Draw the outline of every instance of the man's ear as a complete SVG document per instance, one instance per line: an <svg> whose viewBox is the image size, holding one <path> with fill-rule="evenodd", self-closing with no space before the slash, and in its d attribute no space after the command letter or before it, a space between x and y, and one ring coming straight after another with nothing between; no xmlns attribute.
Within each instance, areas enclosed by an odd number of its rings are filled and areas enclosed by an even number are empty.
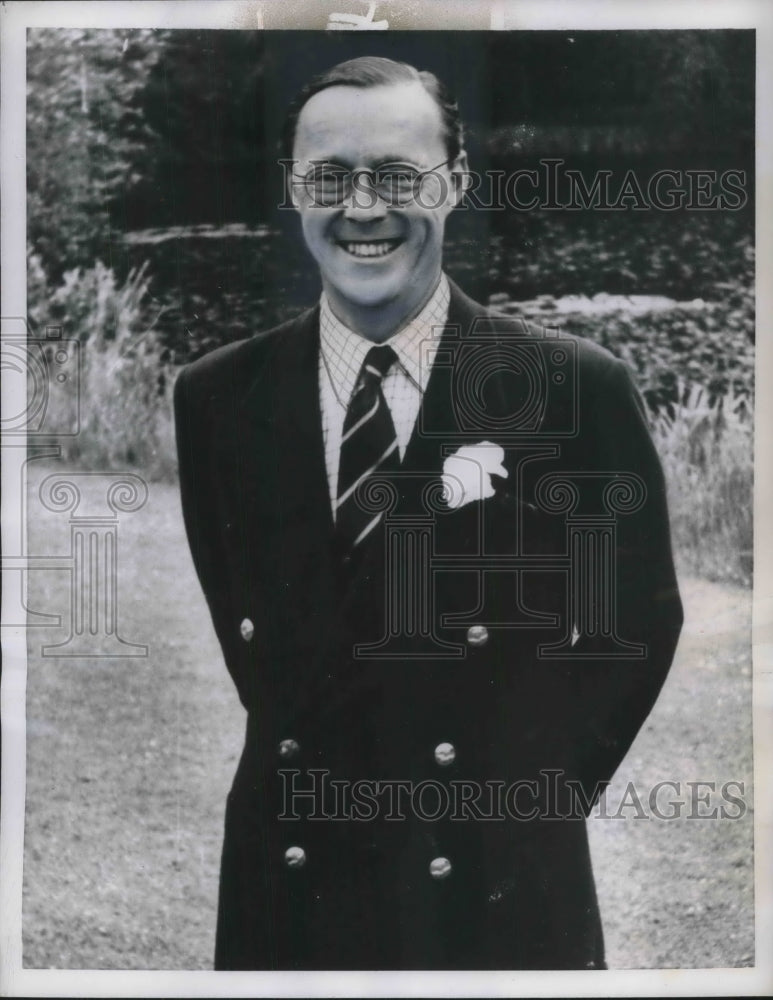
<svg viewBox="0 0 773 1000"><path fill-rule="evenodd" d="M286 185L288 197L293 207L296 211L299 210L300 205L299 196L299 189L297 179L294 178L292 173L288 173L286 177Z"/></svg>
<svg viewBox="0 0 773 1000"><path fill-rule="evenodd" d="M452 207L457 207L461 202L465 193L472 183L472 179L469 170L468 161L466 151L462 149L453 163L450 168L450 172L453 186L449 196L449 201Z"/></svg>
<svg viewBox="0 0 773 1000"><path fill-rule="evenodd" d="M298 176L294 169L297 163L295 159L284 158L279 160L284 172L284 183L286 194L286 199L282 206L283 208L287 208L291 206L296 210L300 209L301 200L301 196L304 192L304 187L303 182L299 180Z"/></svg>

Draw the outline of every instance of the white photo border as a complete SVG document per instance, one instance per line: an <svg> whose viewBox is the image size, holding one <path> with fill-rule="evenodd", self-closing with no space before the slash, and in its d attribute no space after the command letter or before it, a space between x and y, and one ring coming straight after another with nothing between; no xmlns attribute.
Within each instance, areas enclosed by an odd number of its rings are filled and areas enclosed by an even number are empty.
<svg viewBox="0 0 773 1000"><path fill-rule="evenodd" d="M0 823L0 994L7 996L476 996L663 996L768 995L773 988L770 942L773 938L773 803L769 794L773 740L773 477L771 458L773 430L773 286L758 279L756 291L758 339L756 361L754 615L753 628L755 785L758 790L755 821L756 967L744 969L595 971L586 972L372 973L239 973L23 969L21 948L22 864L24 834L26 645L24 629L3 626L2 729L2 809ZM2 317L26 315L25 194L25 35L27 27L70 27L259 28L271 0L256 3L183 0L168 2L11 2L0 9L2 56ZM754 28L757 35L756 209L757 275L773 274L773 128L769 97L773 91L773 7L765 0L616 2L612 0L501 0L474 5L488 10L491 28L528 30ZM2 500L3 541L7 543L23 516L21 501L23 483L9 479L11 471L4 462ZM297 27L304 27L302 15L315 1L281 3ZM455 5L425 0L421 6L434 9L438 29L455 26L444 22L444 12ZM3 414L23 411L23 401L3 393Z"/></svg>

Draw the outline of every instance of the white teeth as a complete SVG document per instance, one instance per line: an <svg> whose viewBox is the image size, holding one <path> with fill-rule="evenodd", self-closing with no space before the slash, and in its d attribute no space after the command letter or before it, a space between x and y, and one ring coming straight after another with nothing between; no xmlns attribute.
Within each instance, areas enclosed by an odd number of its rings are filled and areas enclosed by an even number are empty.
<svg viewBox="0 0 773 1000"><path fill-rule="evenodd" d="M377 243L368 243L358 242L344 243L343 245L347 252L355 256L362 257L380 257L385 255L391 251L396 245L396 241L382 241Z"/></svg>

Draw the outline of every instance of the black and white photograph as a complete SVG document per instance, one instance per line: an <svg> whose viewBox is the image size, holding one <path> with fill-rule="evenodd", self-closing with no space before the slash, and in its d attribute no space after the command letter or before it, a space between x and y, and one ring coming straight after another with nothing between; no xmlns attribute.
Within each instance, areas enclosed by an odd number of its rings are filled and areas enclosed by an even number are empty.
<svg viewBox="0 0 773 1000"><path fill-rule="evenodd" d="M3 6L2 633L1 995L35 995L506 995L765 995L770 989L770 803L771 625L769 548L763 540L771 493L764 359L770 359L770 124L765 105L773 21L765 4L443 3L432 0L265 1L258 3L10 3Z"/></svg>

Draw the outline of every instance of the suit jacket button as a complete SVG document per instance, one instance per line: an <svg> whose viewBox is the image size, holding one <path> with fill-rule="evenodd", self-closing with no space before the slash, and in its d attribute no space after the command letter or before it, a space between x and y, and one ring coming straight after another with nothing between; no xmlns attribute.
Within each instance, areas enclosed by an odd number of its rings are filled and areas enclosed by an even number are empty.
<svg viewBox="0 0 773 1000"><path fill-rule="evenodd" d="M242 620L240 627L240 631L242 638L246 641L250 641L253 637L255 629L253 623L248 617Z"/></svg>
<svg viewBox="0 0 773 1000"><path fill-rule="evenodd" d="M444 742L437 745L434 751L434 756L437 763L441 766L448 766L455 760L456 754L455 748L452 743Z"/></svg>
<svg viewBox="0 0 773 1000"><path fill-rule="evenodd" d="M437 857L431 861L429 868L431 877L436 880L441 880L446 878L452 872L452 865L448 858L442 857Z"/></svg>
<svg viewBox="0 0 773 1000"><path fill-rule="evenodd" d="M280 757L285 760L291 759L298 755L300 751L300 745L295 739L283 739L278 745L277 751Z"/></svg>
<svg viewBox="0 0 773 1000"><path fill-rule="evenodd" d="M467 641L470 646L477 647L485 645L489 638L489 633L487 628L482 625L474 625L469 628L467 632Z"/></svg>
<svg viewBox="0 0 773 1000"><path fill-rule="evenodd" d="M295 869L303 867L306 862L306 853L304 849L298 846L292 846L287 848L284 854L284 862L287 867L291 869Z"/></svg>

